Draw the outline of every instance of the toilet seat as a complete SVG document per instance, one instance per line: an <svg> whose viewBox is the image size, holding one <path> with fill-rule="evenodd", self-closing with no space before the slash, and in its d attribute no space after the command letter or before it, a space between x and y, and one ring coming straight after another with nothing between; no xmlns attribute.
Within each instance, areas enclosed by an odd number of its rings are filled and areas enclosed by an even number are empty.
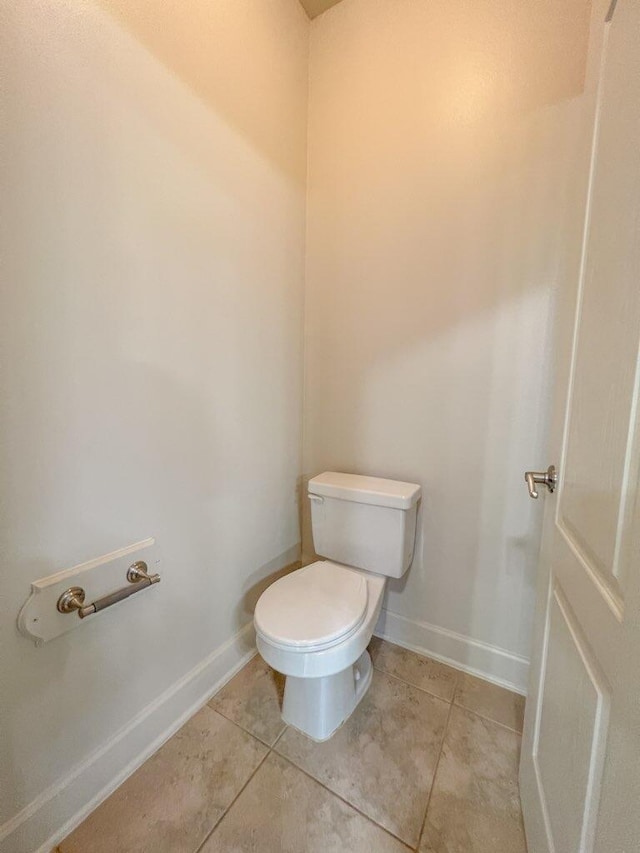
<svg viewBox="0 0 640 853"><path fill-rule="evenodd" d="M255 609L255 628L268 642L281 650L307 652L324 650L343 642L358 631L366 616L368 600L368 586L366 578L360 573L330 561L319 561L294 572L273 583L260 597Z"/></svg>

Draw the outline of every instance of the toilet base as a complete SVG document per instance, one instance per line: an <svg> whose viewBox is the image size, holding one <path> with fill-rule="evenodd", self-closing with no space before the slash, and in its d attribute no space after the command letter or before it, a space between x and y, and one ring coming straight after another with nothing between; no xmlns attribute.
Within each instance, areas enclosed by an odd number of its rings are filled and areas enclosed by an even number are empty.
<svg viewBox="0 0 640 853"><path fill-rule="evenodd" d="M373 667L368 652L365 650L354 664L342 671L329 676L306 678L290 676L286 677L282 714L283 720L315 741L321 742L330 738L352 713L365 694L372 680Z"/></svg>

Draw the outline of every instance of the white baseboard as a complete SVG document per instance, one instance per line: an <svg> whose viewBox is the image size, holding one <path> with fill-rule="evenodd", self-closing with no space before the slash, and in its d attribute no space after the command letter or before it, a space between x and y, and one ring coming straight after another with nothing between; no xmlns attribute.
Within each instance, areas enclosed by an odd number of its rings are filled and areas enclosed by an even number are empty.
<svg viewBox="0 0 640 853"><path fill-rule="evenodd" d="M0 853L49 853L91 812L167 740L256 653L253 625L249 623L140 712L109 740L0 828Z"/></svg>
<svg viewBox="0 0 640 853"><path fill-rule="evenodd" d="M528 659L492 645L425 622L415 621L383 609L375 629L375 635L420 654L433 658L454 667L526 696L529 663Z"/></svg>

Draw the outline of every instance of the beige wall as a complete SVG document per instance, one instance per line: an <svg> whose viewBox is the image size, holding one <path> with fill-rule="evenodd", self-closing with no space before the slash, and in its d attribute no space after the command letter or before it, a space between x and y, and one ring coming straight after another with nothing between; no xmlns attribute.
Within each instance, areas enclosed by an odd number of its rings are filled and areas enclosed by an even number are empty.
<svg viewBox="0 0 640 853"><path fill-rule="evenodd" d="M0 7L2 118L0 197L2 228L1 330L2 440L0 447L2 513L0 834L2 851L30 851L86 803L181 717L192 675L204 691L202 663L220 648L233 663L235 650L223 645L251 619L256 583L298 554L297 478L300 474L308 21L297 0L217 0L213 2L10 0ZM32 580L153 535L162 553L162 584L148 598L140 596L38 649L17 633L16 618Z"/></svg>
<svg viewBox="0 0 640 853"><path fill-rule="evenodd" d="M527 498L522 471L550 464L545 451L550 365L549 327L560 260L567 174L571 159L576 96L582 91L588 20L586 0L523 2L516 0L345 0L311 24L306 323L305 475L333 469L419 481L425 489L416 559L406 579L391 584L381 627L389 636L524 688L529 647L535 567L542 507Z"/></svg>

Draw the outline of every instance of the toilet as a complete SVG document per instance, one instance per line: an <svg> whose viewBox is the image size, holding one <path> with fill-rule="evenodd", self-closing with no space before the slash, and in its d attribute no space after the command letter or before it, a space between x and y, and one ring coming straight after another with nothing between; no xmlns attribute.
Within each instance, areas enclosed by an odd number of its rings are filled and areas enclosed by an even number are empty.
<svg viewBox="0 0 640 853"><path fill-rule="evenodd" d="M421 494L420 485L372 477L326 471L308 482L314 550L324 558L291 573L273 583L258 599L254 616L257 648L263 659L274 669L286 676L282 719L317 742L328 739L351 714L368 689L372 676L372 664L367 648L380 612L387 577L400 578L412 563L415 542L417 507Z"/></svg>

